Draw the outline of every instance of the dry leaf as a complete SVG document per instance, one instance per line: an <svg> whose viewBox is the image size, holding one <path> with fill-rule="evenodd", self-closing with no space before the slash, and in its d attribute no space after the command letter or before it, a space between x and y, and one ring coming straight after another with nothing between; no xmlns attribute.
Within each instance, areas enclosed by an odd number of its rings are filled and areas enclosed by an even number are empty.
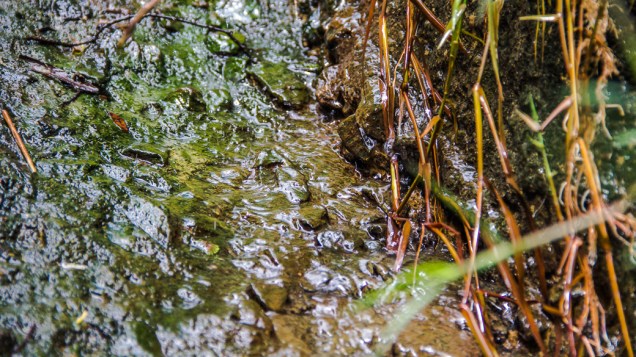
<svg viewBox="0 0 636 357"><path fill-rule="evenodd" d="M113 121L123 132L127 133L130 131L129 130L125 121L118 115L114 113L110 112L108 112L109 115Z"/></svg>

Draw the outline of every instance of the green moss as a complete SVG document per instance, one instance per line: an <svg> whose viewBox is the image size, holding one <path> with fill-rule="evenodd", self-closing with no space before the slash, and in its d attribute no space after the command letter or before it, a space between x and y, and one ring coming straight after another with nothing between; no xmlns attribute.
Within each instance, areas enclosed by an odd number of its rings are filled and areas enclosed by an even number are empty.
<svg viewBox="0 0 636 357"><path fill-rule="evenodd" d="M309 93L307 88L304 83L294 72L290 71L287 64L283 62L276 63L267 61L262 61L257 64L249 68L247 72L251 77L263 86L268 93L274 97L276 101L285 106L298 107L306 103L309 99Z"/></svg>

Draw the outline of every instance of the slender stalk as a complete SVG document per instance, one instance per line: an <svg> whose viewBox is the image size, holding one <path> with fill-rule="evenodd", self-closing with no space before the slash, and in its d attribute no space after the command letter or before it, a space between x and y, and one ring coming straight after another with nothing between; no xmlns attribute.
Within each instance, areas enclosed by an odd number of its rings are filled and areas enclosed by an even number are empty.
<svg viewBox="0 0 636 357"><path fill-rule="evenodd" d="M7 110L2 110L2 114L6 123L9 128L14 139L18 147L26 161L32 173L36 173L37 171L36 167L24 143L13 122Z"/></svg>
<svg viewBox="0 0 636 357"><path fill-rule="evenodd" d="M602 224L597 225L600 236L601 245L605 253L605 257L612 294L614 300L627 354L630 357L634 356L628 327L621 298L614 264L612 254L612 249L606 226ZM602 212L603 206L601 197L597 181L598 175L595 171L593 161L587 147L587 145L583 139L579 138L577 141L579 146L584 165L583 165L588 184L591 191L592 204L596 212Z"/></svg>
<svg viewBox="0 0 636 357"><path fill-rule="evenodd" d="M123 47L134 31L137 25L144 17L148 13L161 1L159 0L151 0L144 4L130 21L128 25L123 32L122 35L117 44L118 47Z"/></svg>

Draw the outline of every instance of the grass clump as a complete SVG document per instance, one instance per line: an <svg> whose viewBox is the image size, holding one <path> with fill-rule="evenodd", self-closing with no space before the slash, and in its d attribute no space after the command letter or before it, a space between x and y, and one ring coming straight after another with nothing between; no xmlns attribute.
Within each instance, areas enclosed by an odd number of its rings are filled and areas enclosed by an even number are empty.
<svg viewBox="0 0 636 357"><path fill-rule="evenodd" d="M387 153L391 158L391 212L388 216L387 248L397 254L395 271L401 268L411 231L419 230L415 267L403 276L427 277L425 285L430 293L414 298L387 328L387 341L392 341L410 318L429 302L449 282L463 278L463 298L459 308L485 355L498 355L489 323L488 296L507 296L524 317L537 350L544 354L553 353L601 355L616 352L634 356L619 286L613 252L616 247L625 246L633 253L636 222L632 215L624 213L634 195L610 205L602 193L599 174L593 155L592 145L597 131L611 137L606 127L606 109L615 106L607 102L603 91L610 77L617 74L617 61L605 38L610 26L607 0L537 0L535 13L508 22L535 21L534 61L543 61L550 30L558 34L564 81L568 89L565 99L542 122L530 97L530 115L515 109L516 117L504 118L506 87L502 81L499 65L499 34L502 10L506 6L502 0L482 0L480 8L483 13L483 37L476 43L464 26L469 4L464 0L453 0L450 4L450 17L445 25L421 0L405 1L405 34L403 50L394 73L401 69L402 84L395 86L396 75L391 72L387 20L387 0L383 0L379 10L380 80ZM473 210L465 210L456 198L441 189L439 159L441 153L436 141L447 119L457 120L449 107L452 81L457 70L457 56L468 55L464 41L472 41L483 47L479 55L479 68L472 88L476 173L476 196ZM510 120L523 120L535 135L527 140L537 148L541 157L553 221L551 226L539 227L522 188L517 182L506 142L506 126ZM416 55L413 46L418 31L416 11L440 33L439 48L449 42L447 71L441 94L433 88L425 61ZM418 159L418 170L410 187L404 193L400 188L400 161L394 151L396 120L407 114L413 128ZM455 265L427 262L417 265L420 250L427 231L436 236L446 245ZM411 75L416 79L426 109L429 95L435 99L435 113L421 130L409 96ZM620 333L620 344L610 341L605 317L611 306L603 306L595 285L599 274L604 274L611 294L612 308ZM561 117L564 131L562 165L551 167L548 152L554 156L555 148L546 147L542 132L559 130L559 126L549 124ZM490 231L482 216L484 196L489 192L498 205L507 229L497 234ZM487 294L480 285L480 271L491 266L497 267L506 291L496 294ZM485 177L484 131L494 143L499 160L498 177ZM542 255L542 246L560 240L561 261L552 273L559 279L546 279L548 267ZM418 194L423 197L422 220L416 224L403 215L410 197ZM488 180L502 179L521 204L520 214L509 207L502 195ZM550 338L538 327L536 311L530 304L539 304L541 313L548 317L555 332ZM396 283L382 291L371 295L368 301L376 302L387 292L409 286ZM529 290L528 275L538 279L538 296ZM496 105L491 106L486 88L496 87ZM460 221L460 227L453 226L442 212L442 208ZM629 131L617 139L618 144L632 140ZM559 297L550 296L555 284L560 284ZM375 9L372 2L369 14L369 25ZM574 290L582 292L582 297L574 297ZM600 253L604 264L595 263ZM485 79L495 86L483 86ZM534 272L525 271L528 266L534 266ZM486 70L487 61L491 63L491 71ZM371 29L368 24L365 42ZM505 260L513 257L511 265ZM530 257L535 264L527 264Z"/></svg>

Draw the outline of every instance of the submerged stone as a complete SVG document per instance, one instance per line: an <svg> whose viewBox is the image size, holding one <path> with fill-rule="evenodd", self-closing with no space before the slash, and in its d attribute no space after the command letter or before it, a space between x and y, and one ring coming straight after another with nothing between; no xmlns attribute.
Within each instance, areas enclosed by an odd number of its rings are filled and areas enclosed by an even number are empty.
<svg viewBox="0 0 636 357"><path fill-rule="evenodd" d="M145 188L150 190L154 190L168 193L172 190L172 185L163 177L158 173L153 170L149 170L145 167L142 167L137 170L133 172L133 180L140 185Z"/></svg>
<svg viewBox="0 0 636 357"><path fill-rule="evenodd" d="M205 102L201 93L198 89L191 87L183 87L177 89L169 94L164 98L164 102L168 104L174 104L188 111L193 112L206 112L206 106Z"/></svg>
<svg viewBox="0 0 636 357"><path fill-rule="evenodd" d="M386 140L383 119L381 99L376 87L367 86L367 89L362 92L361 101L356 110L355 113L356 122L360 127L369 137L382 142Z"/></svg>
<svg viewBox="0 0 636 357"><path fill-rule="evenodd" d="M305 207L301 207L299 211L300 217L299 222L303 227L308 229L315 230L319 229L324 226L328 223L328 212L324 207L320 206L309 206Z"/></svg>
<svg viewBox="0 0 636 357"><path fill-rule="evenodd" d="M110 165L106 164L100 166L105 175L115 180L122 182L126 182L131 174L130 170L114 165Z"/></svg>
<svg viewBox="0 0 636 357"><path fill-rule="evenodd" d="M233 235L232 229L226 225L223 221L211 216L209 215L198 215L195 220L196 224L194 228L196 236L211 237L228 237Z"/></svg>
<svg viewBox="0 0 636 357"><path fill-rule="evenodd" d="M222 72L224 77L227 81L231 81L235 82L241 80L245 77L245 68L247 63L247 59L240 57L230 57L223 65Z"/></svg>
<svg viewBox="0 0 636 357"><path fill-rule="evenodd" d="M143 106L141 110L142 113L146 116L152 119L156 119L157 118L161 115L163 114L163 107L159 104L161 103L153 102L148 102L143 105Z"/></svg>
<svg viewBox="0 0 636 357"><path fill-rule="evenodd" d="M169 245L173 232L170 222L169 216L163 209L149 201L133 195L125 209L125 214L131 223L143 230L147 234L155 241L165 248Z"/></svg>
<svg viewBox="0 0 636 357"><path fill-rule="evenodd" d="M309 17L305 22L302 27L302 36L305 43L307 47L318 46L322 44L325 32L324 27L320 19L321 11L312 11Z"/></svg>
<svg viewBox="0 0 636 357"><path fill-rule="evenodd" d="M255 301L265 309L269 311L281 312L288 299L288 291L283 287L271 284L257 282L250 284L248 291L248 295L252 297Z"/></svg>
<svg viewBox="0 0 636 357"><path fill-rule="evenodd" d="M272 167L279 165L285 164L285 158L280 155L277 151L273 150L268 150L260 153L257 159L257 165L259 168Z"/></svg>
<svg viewBox="0 0 636 357"><path fill-rule="evenodd" d="M138 342L143 349L153 355L161 355L161 345L157 337L155 329L145 323L141 322L134 323L134 332Z"/></svg>
<svg viewBox="0 0 636 357"><path fill-rule="evenodd" d="M25 340L24 355L80 353L91 355L250 355L371 354L372 342L391 314L350 314L349 302L364 289L379 287L380 277L357 272L359 259L369 258L367 249L355 251L355 236L366 236L367 218L377 213L376 205L358 194L361 187L384 189L384 184L354 175L354 171L331 149L332 133L313 121L317 118L310 111L290 112L278 107L304 105L312 92L306 88L323 64L316 51L308 53L299 47L301 18L290 23L289 5L274 1L267 10L258 2L204 2L210 9L193 8L193 1L176 1L165 13L202 23L240 29L252 34L247 45L262 56L284 62L255 64L249 83L245 78L251 59L244 55L226 56L212 54L205 39L210 33L190 25L147 19L141 22L125 51L111 50L117 33L104 34L80 56L34 44L24 53L102 79L112 76L104 85L110 100L82 97L65 108L59 104L73 95L53 81L29 79L28 64L17 61L11 49L16 36L22 38L48 24L56 29L39 35L67 41L89 38L102 19L120 15L103 13L104 8L120 9L115 2L54 2L55 12L9 0L0 2L7 31L0 31L0 59L13 70L5 76L0 97L16 115L16 125L38 164L39 174L30 177L8 131L0 130L0 235L4 239L0 253L0 292L4 304L0 334L0 355ZM108 110L132 119L131 135L120 135L104 117ZM353 114L357 98L343 85L338 89L343 113ZM308 42L314 42L315 20L324 20L316 11L311 14ZM380 256L384 229L376 226L377 246L371 256ZM357 82L343 69L332 77ZM31 326L38 326L33 339L25 336ZM89 312L82 324L72 324L85 311ZM255 82L266 88L263 95L251 84ZM253 13L263 17L258 23L250 21ZM86 266L84 270L66 269L73 266ZM377 76L367 80L377 87ZM326 7L320 5L321 14L328 15ZM377 58L372 47L367 57ZM252 296L245 293L252 282ZM220 21L211 18L219 10Z"/></svg>
<svg viewBox="0 0 636 357"><path fill-rule="evenodd" d="M287 349L284 354L289 355L312 356L312 350L305 341L308 341L308 334L310 334L302 320L302 317L293 315L276 315L272 317L272 323L276 336Z"/></svg>
<svg viewBox="0 0 636 357"><path fill-rule="evenodd" d="M344 156L348 159L360 162L366 166L371 170L384 170L388 167L389 161L388 156L381 150L380 146L373 139L369 138L363 130L359 126L356 121L356 116L352 115L340 123L338 127L338 133L342 141L342 148Z"/></svg>
<svg viewBox="0 0 636 357"><path fill-rule="evenodd" d="M214 33L206 37L206 44L209 51L213 53L230 54L237 54L240 49L238 45L232 40L227 35L219 33ZM242 39L238 38L236 39L240 41Z"/></svg>
<svg viewBox="0 0 636 357"><path fill-rule="evenodd" d="M3 330L1 331L0 332L0 351L3 351L7 353L6 355L8 356L13 355L13 352L18 344L18 343L12 331L7 331Z"/></svg>
<svg viewBox="0 0 636 357"><path fill-rule="evenodd" d="M284 167L276 169L276 173L279 189L287 198L291 203L298 204L306 202L310 199L310 192L307 186L307 181L304 175L303 175L298 171L290 167Z"/></svg>
<svg viewBox="0 0 636 357"><path fill-rule="evenodd" d="M224 88L215 88L207 91L206 96L206 100L210 105L212 110L217 110L228 111L233 108L233 99L230 91Z"/></svg>
<svg viewBox="0 0 636 357"><path fill-rule="evenodd" d="M164 65L164 59L163 55L161 51L157 46L153 45L146 45L141 48L141 55L145 62L153 65L159 68Z"/></svg>
<svg viewBox="0 0 636 357"><path fill-rule="evenodd" d="M323 70L320 76L319 76L315 94L316 94L316 98L322 107L338 111L342 111L345 104L341 95L341 86L336 85L338 78L339 70L339 66L329 66Z"/></svg>
<svg viewBox="0 0 636 357"><path fill-rule="evenodd" d="M153 145L142 143L144 144L136 144L129 147L122 151L122 155L131 158L135 160L143 161L148 163L165 166L168 162L168 154L153 146Z"/></svg>
<svg viewBox="0 0 636 357"><path fill-rule="evenodd" d="M261 307L258 303L252 300L245 300L238 306L236 311L231 316L236 319L241 324L255 327L266 331L271 333L272 327L272 323L269 317L266 315Z"/></svg>
<svg viewBox="0 0 636 357"><path fill-rule="evenodd" d="M309 99L309 92L303 81L295 74L289 70L286 63L275 63L267 61L262 61L248 69L247 73L264 88L265 92L272 97L275 101L284 106L289 107L299 107L306 103Z"/></svg>

